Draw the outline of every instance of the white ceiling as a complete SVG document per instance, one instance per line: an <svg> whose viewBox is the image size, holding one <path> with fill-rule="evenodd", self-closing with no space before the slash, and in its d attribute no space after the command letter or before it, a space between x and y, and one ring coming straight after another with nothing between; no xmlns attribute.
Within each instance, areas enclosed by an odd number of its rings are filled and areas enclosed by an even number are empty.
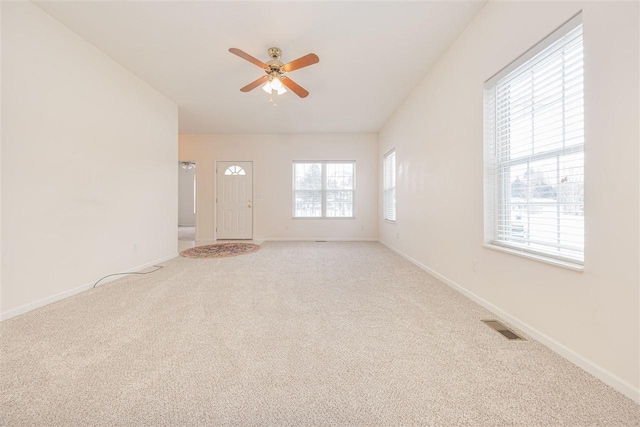
<svg viewBox="0 0 640 427"><path fill-rule="evenodd" d="M40 7L179 105L180 133L307 133L330 132L376 132L481 9L486 1L372 2L314 2L108 1L37 1ZM308 98L301 99L291 92L277 98L279 108L270 107L268 95L258 88L249 93L239 92L240 88L263 75L262 69L229 53L229 47L237 47L263 61L269 60L266 51L271 46L281 47L285 63L311 52L321 57L318 64L289 73L290 78L311 92Z"/></svg>

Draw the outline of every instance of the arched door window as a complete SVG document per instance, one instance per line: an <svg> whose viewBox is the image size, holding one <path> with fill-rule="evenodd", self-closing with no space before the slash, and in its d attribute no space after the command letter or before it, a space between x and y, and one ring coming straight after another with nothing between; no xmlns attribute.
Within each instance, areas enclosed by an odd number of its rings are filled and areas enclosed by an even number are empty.
<svg viewBox="0 0 640 427"><path fill-rule="evenodd" d="M246 174L243 168L239 166L235 165L234 165L227 168L224 174L227 175L246 175Z"/></svg>

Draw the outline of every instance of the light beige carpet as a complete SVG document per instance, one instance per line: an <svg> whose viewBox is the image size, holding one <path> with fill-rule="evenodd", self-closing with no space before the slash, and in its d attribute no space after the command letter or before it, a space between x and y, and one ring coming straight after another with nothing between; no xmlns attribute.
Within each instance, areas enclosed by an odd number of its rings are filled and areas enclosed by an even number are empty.
<svg viewBox="0 0 640 427"><path fill-rule="evenodd" d="M182 226L178 226L178 240L181 241L194 241L195 239L195 227Z"/></svg>
<svg viewBox="0 0 640 427"><path fill-rule="evenodd" d="M535 341L511 342L481 323L490 313L377 243L269 243L256 253L230 258L197 260L180 257L165 263L165 268L151 275L126 277L0 324L2 342L0 424L9 426L172 425L380 425L495 426L598 425L632 426L640 424L640 407Z"/></svg>

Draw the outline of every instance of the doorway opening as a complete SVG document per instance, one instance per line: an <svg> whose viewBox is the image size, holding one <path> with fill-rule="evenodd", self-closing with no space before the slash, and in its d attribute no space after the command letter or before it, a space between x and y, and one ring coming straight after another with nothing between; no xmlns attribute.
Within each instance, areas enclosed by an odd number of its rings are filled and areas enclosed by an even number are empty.
<svg viewBox="0 0 640 427"><path fill-rule="evenodd" d="M196 234L197 201L196 194L197 183L196 182L196 164L192 161L181 161L178 166L178 199L179 203L178 208L178 234L179 250L195 246Z"/></svg>

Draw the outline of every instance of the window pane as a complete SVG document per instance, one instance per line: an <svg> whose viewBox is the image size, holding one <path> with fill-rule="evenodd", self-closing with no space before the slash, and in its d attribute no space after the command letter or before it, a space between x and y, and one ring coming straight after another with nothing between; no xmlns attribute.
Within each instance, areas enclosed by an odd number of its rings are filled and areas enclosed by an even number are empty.
<svg viewBox="0 0 640 427"><path fill-rule="evenodd" d="M294 217L322 217L322 191L294 191Z"/></svg>
<svg viewBox="0 0 640 427"><path fill-rule="evenodd" d="M385 210L384 214L385 216L384 218L391 221L396 221L396 203L395 188L392 188L385 190L384 194L385 200L385 204L384 208Z"/></svg>
<svg viewBox="0 0 640 427"><path fill-rule="evenodd" d="M353 163L335 163L333 164L329 163L326 165L327 183L326 190L351 190L354 188L353 183Z"/></svg>
<svg viewBox="0 0 640 427"><path fill-rule="evenodd" d="M326 191L326 217L353 217L353 191Z"/></svg>
<svg viewBox="0 0 640 427"><path fill-rule="evenodd" d="M242 167L236 165L232 165L226 169L224 174L227 175L247 175Z"/></svg>
<svg viewBox="0 0 640 427"><path fill-rule="evenodd" d="M383 191L384 189L383 198L383 211L384 219L392 221L396 221L396 202L395 198L396 164L395 149L385 156L383 164Z"/></svg>
<svg viewBox="0 0 640 427"><path fill-rule="evenodd" d="M567 251L581 251L584 246L584 153L576 153L576 154L565 156L560 169L560 183L558 189L558 201L560 205L559 214L559 238L561 242L566 242L566 247Z"/></svg>
<svg viewBox="0 0 640 427"><path fill-rule="evenodd" d="M322 165L319 163L294 163L295 177L294 184L295 186L295 190L322 190Z"/></svg>

